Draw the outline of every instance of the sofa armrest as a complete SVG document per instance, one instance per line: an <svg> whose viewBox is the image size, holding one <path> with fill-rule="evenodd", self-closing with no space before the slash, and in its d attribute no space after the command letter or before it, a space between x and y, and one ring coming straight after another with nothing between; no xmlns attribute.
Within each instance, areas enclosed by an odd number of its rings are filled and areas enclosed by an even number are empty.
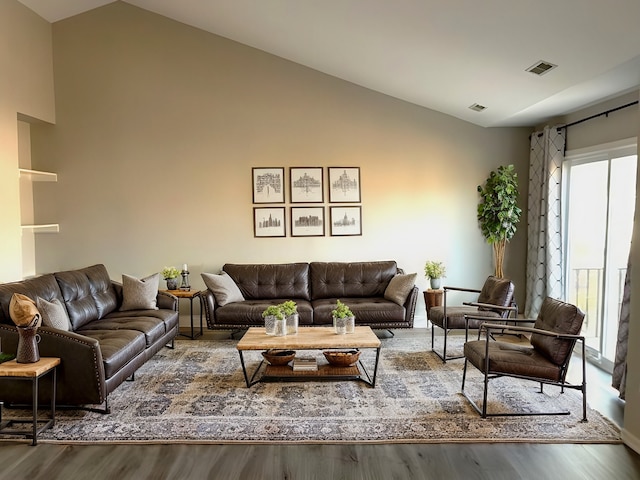
<svg viewBox="0 0 640 480"><path fill-rule="evenodd" d="M178 298L172 294L168 293L169 292L158 291L158 294L156 298L158 309L167 309L175 311L178 311Z"/></svg>
<svg viewBox="0 0 640 480"><path fill-rule="evenodd" d="M405 314L405 321L409 324L409 328L413 328L414 322L415 313L419 292L418 287L414 285L404 305L406 313Z"/></svg>
<svg viewBox="0 0 640 480"><path fill-rule="evenodd" d="M201 306L205 315L206 322L209 329L213 329L216 322L215 312L216 304L215 298L212 291L207 288L200 293L202 304L201 302Z"/></svg>
<svg viewBox="0 0 640 480"><path fill-rule="evenodd" d="M60 405L101 404L106 400L106 388L104 366L100 347L97 340L76 333L45 327L39 327L38 332L40 339L38 346L40 357L57 357L62 360L57 370L58 383L57 394L57 401ZM31 388L23 382L7 382L6 386L3 382L3 398L10 403L31 403ZM9 325L0 325L0 336L3 351L13 353L17 352L18 334L16 328ZM42 383L42 398L50 398L50 388L47 381Z"/></svg>

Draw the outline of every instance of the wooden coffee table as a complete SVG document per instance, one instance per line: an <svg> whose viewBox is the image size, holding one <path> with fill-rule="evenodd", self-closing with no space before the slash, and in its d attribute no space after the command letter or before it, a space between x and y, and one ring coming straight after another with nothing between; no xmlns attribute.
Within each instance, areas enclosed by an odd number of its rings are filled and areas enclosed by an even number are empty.
<svg viewBox="0 0 640 480"><path fill-rule="evenodd" d="M341 380L348 379L361 381L374 388L376 379L381 347L381 341L368 326L357 326L353 334L336 334L332 327L299 327L297 335L279 336L266 335L264 327L250 327L237 345L247 388L261 381L312 380ZM270 349L301 350L349 349L359 350L364 348L376 348L375 362L372 376L370 376L361 360L355 365L348 367L338 367L318 362L318 371L294 371L290 365L278 366L266 365L262 374L258 375L265 363L264 359L249 378L244 359L243 352L251 350L265 351Z"/></svg>

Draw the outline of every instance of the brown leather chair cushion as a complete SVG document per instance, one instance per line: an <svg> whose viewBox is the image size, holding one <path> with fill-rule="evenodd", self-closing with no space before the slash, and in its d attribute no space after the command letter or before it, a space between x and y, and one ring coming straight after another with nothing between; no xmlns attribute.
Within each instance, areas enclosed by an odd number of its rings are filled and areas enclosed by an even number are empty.
<svg viewBox="0 0 640 480"><path fill-rule="evenodd" d="M498 278L494 276L489 276L485 282L478 298L478 303L485 303L503 306L509 306L513 300L514 286L512 282L508 279L502 278ZM491 310L485 307L479 307L480 310Z"/></svg>
<svg viewBox="0 0 640 480"><path fill-rule="evenodd" d="M479 328L480 324L484 322L497 320L501 318L501 315L491 310L481 311L476 307L470 306L447 306L447 329L465 329L465 315L483 316L485 320L469 320L469 328L475 329ZM430 314L429 318L432 323L444 329L444 306L435 306L430 309Z"/></svg>
<svg viewBox="0 0 640 480"><path fill-rule="evenodd" d="M584 318L584 314L580 309L573 305L548 297L543 302L541 309L534 325L534 328L574 335L579 334L581 329ZM559 339L534 333L531 337L530 341L533 346L550 360L557 365L561 365L565 363L576 341L571 340Z"/></svg>

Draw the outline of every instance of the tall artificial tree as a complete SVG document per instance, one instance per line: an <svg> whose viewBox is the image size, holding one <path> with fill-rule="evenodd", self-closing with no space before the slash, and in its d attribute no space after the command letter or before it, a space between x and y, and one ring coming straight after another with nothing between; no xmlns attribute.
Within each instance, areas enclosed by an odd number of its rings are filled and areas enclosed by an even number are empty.
<svg viewBox="0 0 640 480"><path fill-rule="evenodd" d="M492 171L484 184L476 187L481 199L477 208L477 216L482 233L493 249L495 261L495 277L503 278L503 264L506 245L512 238L516 232L522 211L517 205L518 191L517 175L513 165L498 167L497 171Z"/></svg>

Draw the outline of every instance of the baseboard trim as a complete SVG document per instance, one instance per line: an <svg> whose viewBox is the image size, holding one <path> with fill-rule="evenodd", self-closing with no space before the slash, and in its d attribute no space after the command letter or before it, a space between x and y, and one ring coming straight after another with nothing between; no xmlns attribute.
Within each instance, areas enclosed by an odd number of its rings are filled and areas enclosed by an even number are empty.
<svg viewBox="0 0 640 480"><path fill-rule="evenodd" d="M621 438L626 446L632 449L637 453L640 454L640 438L639 438L632 434L626 429L622 429L621 434Z"/></svg>

